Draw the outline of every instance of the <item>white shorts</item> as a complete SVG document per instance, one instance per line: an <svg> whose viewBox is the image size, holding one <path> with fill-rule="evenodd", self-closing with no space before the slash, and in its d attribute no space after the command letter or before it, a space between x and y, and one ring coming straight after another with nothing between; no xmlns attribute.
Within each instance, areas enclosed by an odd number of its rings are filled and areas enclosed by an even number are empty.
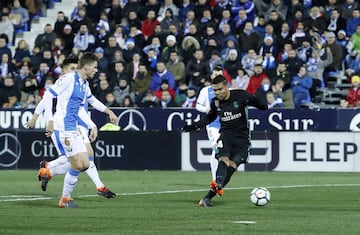
<svg viewBox="0 0 360 235"><path fill-rule="evenodd" d="M78 128L81 135L85 144L89 144L90 143L89 136L89 129L82 126L79 126Z"/></svg>
<svg viewBox="0 0 360 235"><path fill-rule="evenodd" d="M82 136L81 136L80 132L76 131L59 131L55 130L52 136L51 135L54 144L59 154L59 156L64 155L68 157L71 157L79 153L87 153L87 149Z"/></svg>
<svg viewBox="0 0 360 235"><path fill-rule="evenodd" d="M218 140L220 136L219 129L214 127L210 127L206 126L206 127L208 138L210 142L212 148L216 148L217 144L217 140Z"/></svg>

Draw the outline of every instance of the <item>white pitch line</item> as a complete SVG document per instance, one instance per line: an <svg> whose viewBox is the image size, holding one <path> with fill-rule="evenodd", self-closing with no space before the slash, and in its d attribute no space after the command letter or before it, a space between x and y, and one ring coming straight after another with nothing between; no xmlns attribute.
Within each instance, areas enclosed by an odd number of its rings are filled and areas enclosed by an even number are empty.
<svg viewBox="0 0 360 235"><path fill-rule="evenodd" d="M40 195L0 195L0 198L5 198L0 200L0 202L4 202L25 201L46 200L50 200L56 197L44 197ZM187 193L207 191L209 189L192 189L190 190L172 190L168 191L146 192L123 193L117 193L117 196L128 196L143 195L166 194ZM278 189L295 188L299 188L322 187L343 187L356 186L360 186L360 184L323 184L321 185L293 185L271 186L263 186L269 189ZM249 187L227 188L225 190L247 190L252 189L255 187L253 186ZM74 196L74 198L99 197L95 194L90 195L84 195Z"/></svg>

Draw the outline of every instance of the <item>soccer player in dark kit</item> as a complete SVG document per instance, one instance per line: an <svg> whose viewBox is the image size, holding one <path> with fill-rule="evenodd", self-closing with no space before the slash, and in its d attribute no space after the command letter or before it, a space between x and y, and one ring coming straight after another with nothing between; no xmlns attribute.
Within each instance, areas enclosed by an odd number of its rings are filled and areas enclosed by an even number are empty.
<svg viewBox="0 0 360 235"><path fill-rule="evenodd" d="M250 146L250 135L248 124L248 106L252 106L262 110L268 109L268 106L256 97L243 90L230 90L227 85L227 82L224 76L220 75L213 79L212 86L216 96L211 103L211 110L201 120L190 125L185 125L182 131L187 132L197 130L206 126L219 116L221 125L220 132L220 136L217 142L216 158L217 158L219 162L216 174L216 183L215 187L210 188L209 192L199 201L199 206L206 207L212 207L211 200L217 194L221 196L220 190L225 187L240 164L247 163Z"/></svg>

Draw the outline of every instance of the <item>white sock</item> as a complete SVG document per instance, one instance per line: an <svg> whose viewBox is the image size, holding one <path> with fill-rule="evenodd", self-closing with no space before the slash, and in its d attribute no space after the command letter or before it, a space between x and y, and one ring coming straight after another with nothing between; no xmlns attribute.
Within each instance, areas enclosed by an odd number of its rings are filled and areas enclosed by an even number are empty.
<svg viewBox="0 0 360 235"><path fill-rule="evenodd" d="M75 170L71 168L70 168L68 172L66 174L64 178L64 182L62 196L65 197L71 197L71 193L72 193L75 187L78 180L78 176L80 173L80 171Z"/></svg>
<svg viewBox="0 0 360 235"><path fill-rule="evenodd" d="M62 155L60 156L56 159L49 162L48 163L48 168L51 169L58 166L63 165L63 164L68 162L68 160L66 156L64 155Z"/></svg>
<svg viewBox="0 0 360 235"><path fill-rule="evenodd" d="M58 175L62 175L67 173L70 168L70 163L68 162L65 163L56 167L51 168L50 171L51 175L53 176Z"/></svg>
<svg viewBox="0 0 360 235"><path fill-rule="evenodd" d="M90 166L89 167L86 171L87 174L93 182L95 184L96 188L100 188L105 186L104 185L101 181L98 173L96 165L94 163L93 157L89 157Z"/></svg>
<svg viewBox="0 0 360 235"><path fill-rule="evenodd" d="M212 153L210 160L210 165L212 177L213 180L216 179L216 173L218 166L218 161L215 157L215 150L213 150Z"/></svg>

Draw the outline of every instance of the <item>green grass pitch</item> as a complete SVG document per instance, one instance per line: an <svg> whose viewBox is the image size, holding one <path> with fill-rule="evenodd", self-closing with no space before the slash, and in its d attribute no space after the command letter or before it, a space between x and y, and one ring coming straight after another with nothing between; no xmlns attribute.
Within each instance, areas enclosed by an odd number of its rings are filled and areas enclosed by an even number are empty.
<svg viewBox="0 0 360 235"><path fill-rule="evenodd" d="M200 198L206 193L210 177L210 172L150 171L101 171L100 174L103 181L109 188L118 194L115 199L107 199L96 195L95 187L85 173L81 174L72 198L82 208L74 209L61 209L56 207L62 190L63 176L57 176L50 181L46 192L42 192L37 177L37 171L23 170L0 170L0 235L71 234L77 235L108 234L162 234L166 235L187 234L207 235L212 234L313 234L360 234L360 185L359 174L353 173L289 173L267 172L236 172L225 191L225 196L213 198L214 208L202 208L197 205ZM266 186L271 193L271 202L263 207L256 207L250 203L249 192L256 186Z"/></svg>

